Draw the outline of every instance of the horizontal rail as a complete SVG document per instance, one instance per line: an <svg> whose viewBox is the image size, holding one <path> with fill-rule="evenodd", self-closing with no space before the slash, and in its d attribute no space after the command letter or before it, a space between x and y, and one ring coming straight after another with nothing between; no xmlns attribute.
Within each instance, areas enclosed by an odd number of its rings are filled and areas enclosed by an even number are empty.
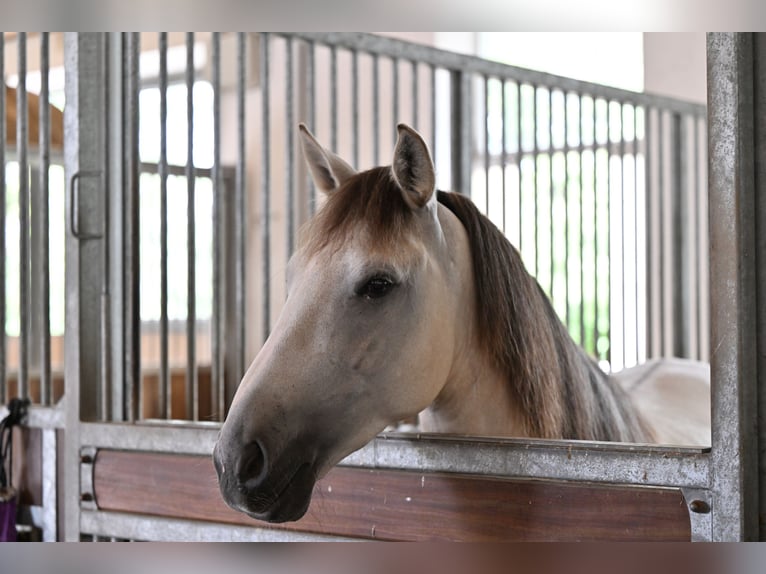
<svg viewBox="0 0 766 574"><path fill-rule="evenodd" d="M461 71L486 76L503 78L521 83L550 87L565 92L572 92L604 99L639 105L658 107L680 113L689 113L701 116L706 113L706 106L690 102L685 102L661 95L635 92L523 68L431 47L365 33L330 33L292 32L287 35L311 42L366 52L375 55L412 61L456 71Z"/></svg>
<svg viewBox="0 0 766 574"><path fill-rule="evenodd" d="M699 449L575 441L552 441L523 439L493 439L395 434L380 435L364 447L344 459L340 465L369 468L461 473L489 476L518 477L702 489L707 489L709 484L709 455L707 450ZM185 454L210 455L218 435L220 423L119 424L84 423L81 427L82 444L94 447Z"/></svg>
<svg viewBox="0 0 766 574"><path fill-rule="evenodd" d="M86 510L81 513L80 526L81 532L93 535L141 541L146 540L164 542L182 541L195 542L274 542L283 541L306 542L341 541L353 541L357 539L301 532L277 530L268 528L248 527L160 517L135 515L123 513Z"/></svg>
<svg viewBox="0 0 766 574"><path fill-rule="evenodd" d="M65 429L65 409L62 403L60 406L55 407L31 406L29 407L26 419L23 424L27 428L50 429ZM7 406L3 405L0 408L0 420L6 417L9 413Z"/></svg>

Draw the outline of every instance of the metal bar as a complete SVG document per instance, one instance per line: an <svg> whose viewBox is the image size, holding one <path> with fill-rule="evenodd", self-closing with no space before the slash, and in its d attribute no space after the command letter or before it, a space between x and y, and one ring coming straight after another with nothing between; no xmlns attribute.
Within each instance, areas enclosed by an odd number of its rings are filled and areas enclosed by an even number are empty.
<svg viewBox="0 0 766 574"><path fill-rule="evenodd" d="M539 199L538 188L538 169L539 153L538 130L538 105L537 103L539 86L533 85L533 108L532 112L533 122L533 148L532 152L533 162L533 180L534 184L533 205L534 208L532 220L534 223L534 249L533 268L532 275L536 277L540 268L539 261L539 233L540 227L538 218L539 216L538 203Z"/></svg>
<svg viewBox="0 0 766 574"><path fill-rule="evenodd" d="M451 76L451 103L452 107L451 114L451 185L453 190L463 194L470 194L471 163L473 139L471 133L471 78L459 71L452 71Z"/></svg>
<svg viewBox="0 0 766 574"><path fill-rule="evenodd" d="M359 120L359 80L358 51L352 51L352 73L351 84L352 92L351 96L352 102L352 148L353 168L359 169L359 141L360 137Z"/></svg>
<svg viewBox="0 0 766 574"><path fill-rule="evenodd" d="M283 541L304 542L355 541L352 538L260 527L256 526L252 527L165 518L150 516L132 515L125 513L87 510L82 513L82 528L88 531L125 540L134 540L168 542L180 541L193 542L277 542Z"/></svg>
<svg viewBox="0 0 766 574"><path fill-rule="evenodd" d="M652 156L653 152L652 129L652 108L646 107L644 124L645 128L645 164L644 168L645 178L645 221L644 225L646 233L645 261L646 311L645 315L646 321L646 355L648 359L654 356L654 340L655 326L653 322L653 312L654 304L652 287L653 283L652 272L654 268L652 253L652 248L654 241L652 209L652 191L653 187L652 176Z"/></svg>
<svg viewBox="0 0 766 574"><path fill-rule="evenodd" d="M490 115L489 104L489 78L485 76L483 79L484 89L484 119L483 123L484 147L484 160L485 182L485 212L488 218L490 215L490 153L489 149L490 145L489 126Z"/></svg>
<svg viewBox="0 0 766 574"><path fill-rule="evenodd" d="M286 187L287 238L287 254L288 260L294 251L295 237L295 193L294 170L294 103L293 64L293 53L292 40L288 37L285 44L286 56L286 100L285 104L286 114L286 171L285 175Z"/></svg>
<svg viewBox="0 0 766 574"><path fill-rule="evenodd" d="M659 341L658 350L660 356L666 356L666 339L665 334L666 316L666 307L663 287L665 283L665 238L667 233L664 214L665 189L664 180L664 157L665 151L664 138L664 110L657 109L658 127L657 139L658 143L657 174L658 172L657 201L659 209L658 223L660 232L658 240L659 254L657 269L659 277L659 290L657 300L657 305L659 309L659 320L658 331Z"/></svg>
<svg viewBox="0 0 766 574"><path fill-rule="evenodd" d="M234 380L239 381L245 372L246 318L246 232L247 214L246 191L246 140L245 136L246 116L246 60L247 34L239 31L237 47L237 153L235 193L235 203L237 207L235 216L236 250L236 286L235 290L236 322L236 371L233 375ZM223 415L228 405L224 404L222 408ZM310 60L313 69L313 56Z"/></svg>
<svg viewBox="0 0 766 574"><path fill-rule="evenodd" d="M522 163L523 158L522 145L522 96L521 85L518 81L516 84L517 106L517 154L518 176L518 228L519 232L518 245L519 252L523 255L523 229L522 225L523 221L522 215L523 201L523 192Z"/></svg>
<svg viewBox="0 0 766 574"><path fill-rule="evenodd" d="M606 360L611 366L612 360L611 325L612 299L612 295L611 250L611 238L613 229L611 203L612 186L611 167L611 108L610 101L606 100L607 112L606 121L607 141L606 145L607 153L607 189L606 202L607 224L606 259L608 263L606 267L608 279L606 283L608 291L606 315L608 319L607 323L606 338L608 342Z"/></svg>
<svg viewBox="0 0 766 574"><path fill-rule="evenodd" d="M763 353L762 325L757 322L763 295L764 259L763 229L756 223L763 220L764 208L758 184L766 142L763 126L763 88L766 83L765 48L761 45L757 52L753 34L716 33L707 35L708 118L710 223L711 328L712 424L711 483L717 501L712 518L714 541L743 541L759 539L759 449L763 444L763 420L759 426L758 389L763 387L762 357Z"/></svg>
<svg viewBox="0 0 766 574"><path fill-rule="evenodd" d="M307 49L307 64L306 69L307 77L308 109L307 122L311 129L315 131L316 105L316 75L315 46L313 42L308 42ZM316 208L316 189L311 174L307 172L306 176L309 193L309 214L314 215Z"/></svg>
<svg viewBox="0 0 766 574"><path fill-rule="evenodd" d="M436 104L437 100L436 95L436 68L431 65L430 70L431 100L430 102L431 126L431 152L433 160L436 161L437 148L436 109Z"/></svg>
<svg viewBox="0 0 766 574"><path fill-rule="evenodd" d="M27 35L23 31L17 35L17 47L18 51L17 70L19 80L17 90L16 144L19 169L19 228L20 232L19 255L20 260L19 275L19 311L20 317L18 397L25 398L29 396L29 373L28 369L30 332L30 238L29 234L30 220L30 197L28 151L28 107L26 81L27 71Z"/></svg>
<svg viewBox="0 0 766 574"><path fill-rule="evenodd" d="M159 166L160 188L160 250L161 256L160 277L160 411L164 419L170 419L172 415L172 387L170 383L169 360L168 293L168 194L167 183L168 173L167 150L167 99L168 79L167 62L168 40L166 32L160 32L159 37L159 59L160 125L160 155Z"/></svg>
<svg viewBox="0 0 766 574"><path fill-rule="evenodd" d="M594 223L593 232L593 246L594 264L593 273L594 295L594 322L593 326L594 344L594 350L596 357L601 358L598 346L599 340L599 328L598 323L600 306L599 303L599 274L598 270L599 258L598 260L599 221L598 208L599 186L598 167L599 169L598 154L598 135L597 131L598 101L593 97L593 115L594 171L593 175L594 179L593 212L593 219Z"/></svg>
<svg viewBox="0 0 766 574"><path fill-rule="evenodd" d="M580 341L583 346L585 345L585 275L584 271L585 243L584 223L583 208L584 204L583 195L583 171L584 167L583 156L584 145L583 140L583 115L582 111L583 103L583 95L578 93L578 132L579 148L578 152L579 160L579 177L578 188L579 204L578 208L579 222L579 253L580 269L578 270L580 282L579 323L580 323ZM594 119L593 130L593 141L594 175L596 163L595 161L596 155L595 126L595 101L593 100L593 107ZM597 351L597 339L594 339L593 346L594 347L588 350L596 356ZM594 197L596 192L595 185L595 175L594 178ZM594 311L594 321L596 316Z"/></svg>
<svg viewBox="0 0 766 574"><path fill-rule="evenodd" d="M211 346L211 370L210 403L211 415L223 420L224 361L223 352L223 325L225 309L224 299L226 290L224 272L225 267L224 232L224 217L227 211L226 198L221 176L221 45L219 32L213 32L211 38L213 109L213 211L212 230L213 234L212 291L213 304L211 322L212 337Z"/></svg>
<svg viewBox="0 0 766 574"><path fill-rule="evenodd" d="M44 429L41 433L42 450L41 454L42 496L43 519L42 524L42 539L46 542L57 542L57 493L58 489L57 480L58 475L57 464L57 431L53 429Z"/></svg>
<svg viewBox="0 0 766 574"><path fill-rule="evenodd" d="M699 127L699 118L693 116L693 156L694 182L693 189L694 199L693 203L694 217L696 221L694 243L696 252L694 257L696 281L696 307L694 311L696 315L697 334L697 345L694 351L694 358L704 361L703 338L704 322L703 318L705 301L702 296L702 285L707 280L703 276L703 258L707 258L707 252L702 248L703 234L702 229L707 227L701 213L702 195L705 191L700 178L700 165L699 142L700 138Z"/></svg>
<svg viewBox="0 0 766 574"><path fill-rule="evenodd" d="M549 172L549 231L550 239L549 268L550 278L549 289L550 299L554 301L554 274L555 270L554 265L554 200L554 145L553 141L554 137L553 120L553 90L549 88L548 93L549 117L548 115L549 125L549 146L548 150Z"/></svg>
<svg viewBox="0 0 766 574"><path fill-rule="evenodd" d="M368 468L412 470L423 472L452 472L483 476L522 477L561 480L577 480L604 483L707 489L710 476L708 449L685 448L601 442L528 439L501 439L437 435L415 435L384 433L341 461L341 465ZM174 425L142 425L85 423L82 427L82 443L93 447L209 456L218 437L220 425L199 423L185 428Z"/></svg>
<svg viewBox="0 0 766 574"><path fill-rule="evenodd" d="M563 191L564 199L564 292L564 310L565 314L564 321L569 331L570 325L569 300L569 272L568 268L569 254L569 187L569 170L568 152L567 148L569 144L568 121L568 96L567 92L562 92L563 100L563 136L564 182L564 187ZM582 338L579 344L584 345Z"/></svg>
<svg viewBox="0 0 766 574"><path fill-rule="evenodd" d="M506 212L506 203L507 187L506 183L507 153L507 131L506 127L507 111L507 83L503 80L501 80L501 144L501 154L502 200L501 204L502 208L502 232L507 235ZM435 142L435 134L434 139Z"/></svg>
<svg viewBox="0 0 766 574"><path fill-rule="evenodd" d="M373 161L376 166L380 164L380 112L379 108L380 104L379 85L379 59L377 55L372 55L372 95L373 101L372 105L373 109Z"/></svg>
<svg viewBox="0 0 766 574"><path fill-rule="evenodd" d="M688 263L694 255L689 239L688 228L691 223L689 197L689 182L687 150L689 142L688 127L684 117L674 113L673 119L674 127L673 133L674 159L674 185L675 191L673 205L673 251L674 288L673 313L674 339L673 350L675 356L691 357L690 343L692 338L691 323L690 293L694 286L689 270Z"/></svg>
<svg viewBox="0 0 766 574"><path fill-rule="evenodd" d="M416 60L422 64L432 65L452 71L461 71L467 74L486 75L512 80L525 84L533 84L541 86L554 86L565 91L590 94L594 99L599 98L620 101L633 101L646 105L654 105L682 113L705 114L705 106L655 94L633 92L612 87L504 64L498 62L386 37L363 33L290 32L294 37L327 45L334 48L355 49L363 52L396 59Z"/></svg>
<svg viewBox="0 0 766 574"><path fill-rule="evenodd" d="M262 304L262 329L263 341L267 340L270 330L270 281L271 277L270 258L270 224L271 220L270 193L270 158L269 149L270 135L269 44L269 37L268 33L261 33L260 65L260 84L262 88L262 124L261 155L262 217L261 235L262 243L262 282L263 293ZM333 51L333 66L334 70L332 82L333 99L333 139L338 135L335 123L337 119L337 94L336 89L337 73L335 56Z"/></svg>
<svg viewBox="0 0 766 574"><path fill-rule="evenodd" d="M50 404L51 394L51 357L50 316L49 215L49 176L50 154L50 118L49 95L49 32L42 32L40 38L40 62L41 84L39 103L39 119L40 189L41 196L38 233L40 238L40 255L38 259L40 266L36 273L40 280L40 319L42 324L40 331L40 404L45 405Z"/></svg>
<svg viewBox="0 0 766 574"><path fill-rule="evenodd" d="M139 33L128 33L126 37L127 63L126 112L124 121L128 124L126 130L125 159L127 184L126 188L125 225L125 326L125 416L130 422L141 416L141 370L140 355L141 331L140 298L140 187L138 138L139 126L139 69L140 37Z"/></svg>
<svg viewBox="0 0 766 574"><path fill-rule="evenodd" d="M185 74L187 117L187 154L186 169L187 191L187 320L186 324L187 346L186 391L185 395L187 419L198 420L199 395L197 366L196 361L196 220L194 162L193 154L194 122L193 95L195 71L194 66L194 33L189 31L186 35L186 63Z"/></svg>
<svg viewBox="0 0 766 574"><path fill-rule="evenodd" d="M0 253L6 254L6 132L7 128L6 111L6 89L1 89L0 94ZM6 279L5 256L0 266L0 404L6 404L9 398L9 392L6 367ZM5 84L5 33L0 31L0 78Z"/></svg>
<svg viewBox="0 0 766 574"><path fill-rule="evenodd" d="M330 50L331 64L330 84L331 96L331 145L332 151L337 153L338 149L338 78L337 51L335 46L331 46Z"/></svg>
<svg viewBox="0 0 766 574"><path fill-rule="evenodd" d="M110 419L110 403L113 380L112 342L113 338L111 292L110 274L112 270L111 237L111 178L110 157L112 153L109 128L105 126L100 135L103 151L101 158L102 181L104 188L102 196L103 206L103 234L101 250L102 257L100 305L100 360L97 413L99 420L105 421ZM109 118L113 106L112 87L108 81L111 52L109 37L105 34L99 39L104 56L101 60L102 93L104 110L104 118ZM42 353L48 356L47 362L50 367L50 348ZM48 319L45 330L50 333ZM45 299L50 299L46 294Z"/></svg>
<svg viewBox="0 0 766 574"><path fill-rule="evenodd" d="M627 292L626 277L625 220L625 122L625 105L620 103L620 139L619 143L620 165L620 230L621 266L621 273L620 277L622 292L621 312L622 316L622 344L620 350L622 358L622 367L626 367L626 347L627 337L626 310Z"/></svg>
<svg viewBox="0 0 766 574"><path fill-rule="evenodd" d="M411 60L411 69L412 77L411 81L412 97L412 127L418 130L419 122L418 106L419 96L418 92L419 90L418 81L419 83L418 72L418 64L417 60Z"/></svg>
<svg viewBox="0 0 766 574"><path fill-rule="evenodd" d="M634 219L634 251L633 255L635 266L635 279L634 283L636 304L635 317L635 350L636 364L641 364L639 338L639 288L640 274L638 254L638 231L639 227L638 210L639 205L638 196L639 183L638 178L638 167L639 145L637 126L638 107L634 105L633 110L633 155L634 167L633 172L634 180L633 184L634 192L634 201L633 205Z"/></svg>
<svg viewBox="0 0 766 574"><path fill-rule="evenodd" d="M396 141L398 134L396 126L400 123L399 112L399 60L395 58L392 58L392 99L394 131L394 141Z"/></svg>

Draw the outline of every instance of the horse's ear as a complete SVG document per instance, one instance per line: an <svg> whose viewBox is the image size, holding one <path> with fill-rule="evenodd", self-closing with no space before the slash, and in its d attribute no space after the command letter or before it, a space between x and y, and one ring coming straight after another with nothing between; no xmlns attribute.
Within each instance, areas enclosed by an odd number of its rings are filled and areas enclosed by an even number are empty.
<svg viewBox="0 0 766 574"><path fill-rule="evenodd" d="M331 193L341 186L344 182L357 173L352 167L339 157L321 146L302 122L299 126L301 137L301 142L305 160L317 188L326 193Z"/></svg>
<svg viewBox="0 0 766 574"><path fill-rule="evenodd" d="M394 151L392 169L395 180L403 192L404 198L412 208L423 208L434 195L435 185L435 175L434 166L427 145L419 134L412 128L404 124L397 125L398 133L398 139Z"/></svg>

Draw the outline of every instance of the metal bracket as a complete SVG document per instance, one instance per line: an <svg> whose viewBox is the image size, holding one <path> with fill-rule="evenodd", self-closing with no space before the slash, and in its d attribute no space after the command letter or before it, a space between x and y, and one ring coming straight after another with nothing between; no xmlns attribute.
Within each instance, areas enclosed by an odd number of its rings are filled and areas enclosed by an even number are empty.
<svg viewBox="0 0 766 574"><path fill-rule="evenodd" d="M86 510L99 510L95 496L94 485L94 466L98 450L94 447L87 446L80 449L80 508Z"/></svg>
<svg viewBox="0 0 766 574"><path fill-rule="evenodd" d="M97 233L84 233L79 230L79 183L82 178L97 178L100 182L102 179L102 171L80 171L71 176L69 191L70 189L70 229L73 236L80 240L85 240L100 239L104 237L105 233L103 229Z"/></svg>
<svg viewBox="0 0 766 574"><path fill-rule="evenodd" d="M693 542L708 542L712 540L712 521L713 503L711 491L706 489L681 488L682 493L688 509L690 518L692 539Z"/></svg>

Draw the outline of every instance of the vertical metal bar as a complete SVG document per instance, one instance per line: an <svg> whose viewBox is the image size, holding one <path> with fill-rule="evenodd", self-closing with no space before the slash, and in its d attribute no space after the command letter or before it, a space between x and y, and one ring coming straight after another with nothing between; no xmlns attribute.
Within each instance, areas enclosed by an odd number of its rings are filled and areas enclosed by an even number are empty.
<svg viewBox="0 0 766 574"><path fill-rule="evenodd" d="M634 179L634 202L633 206L634 216L634 251L633 256L635 267L635 278L634 283L636 303L635 318L635 350L636 364L640 364L640 351L639 336L640 332L639 325L639 280L640 274L638 254L638 231L639 227L638 210L639 205L638 196L638 166L639 142L637 128L637 119L638 105L634 105L633 110L633 155L634 167L633 171ZM643 121L645 126L646 120Z"/></svg>
<svg viewBox="0 0 766 574"><path fill-rule="evenodd" d="M247 33L238 32L237 57L237 150L235 203L237 207L235 216L236 250L236 287L235 291L236 319L236 371L232 377L238 382L244 373L246 368L245 357L246 334L245 330L246 314L246 235L247 210L246 197L246 172L245 168L246 154L246 98L245 94L246 82L246 61ZM313 72L313 45L311 44L312 52L309 62ZM223 404L220 412L225 415L225 410L228 405ZM313 82L308 93L313 93Z"/></svg>
<svg viewBox="0 0 766 574"><path fill-rule="evenodd" d="M660 356L666 356L665 318L666 308L664 295L665 273L665 247L666 229L663 205L665 189L664 180L664 138L664 115L662 110L657 108L658 128L657 138L658 146L657 170L658 176L658 187L656 196L659 208L658 215L659 219L658 224L659 228L658 249L659 255L657 269L657 273L659 277L659 290L657 294L657 305L659 309L659 323L657 333L659 337L658 351Z"/></svg>
<svg viewBox="0 0 766 574"><path fill-rule="evenodd" d="M607 287L607 307L606 312L607 322L606 339L608 343L606 358L611 367L612 361L611 323L612 301L612 295L611 252L611 238L613 229L611 205L612 184L611 171L611 108L610 101L606 99L607 113L606 119L607 139L607 189L606 202L607 224L607 236L606 245L607 253L606 257L607 263L606 267L608 279L606 283Z"/></svg>
<svg viewBox="0 0 766 574"><path fill-rule="evenodd" d="M315 45L312 41L307 43L307 61L306 66L307 80L308 106L307 113L307 123L312 130L315 130L316 104L316 86ZM316 208L316 190L313 179L310 173L306 174L309 196L309 214L314 215Z"/></svg>
<svg viewBox="0 0 766 574"><path fill-rule="evenodd" d="M693 132L692 136L693 152L694 185L693 189L694 197L694 216L696 223L694 241L694 248L696 252L694 256L696 281L695 289L697 294L695 310L697 330L697 345L693 352L696 360L704 360L703 339L702 333L704 328L703 311L705 303L702 296L702 286L705 281L703 274L703 258L707 257L707 252L702 249L702 230L707 228L701 214L702 195L705 191L701 182L700 173L699 140L700 140L699 119L695 114L693 118Z"/></svg>
<svg viewBox="0 0 766 574"><path fill-rule="evenodd" d="M379 108L380 104L379 85L379 58L377 54L372 54L372 77L373 119L373 161L376 166L380 164L380 113Z"/></svg>
<svg viewBox="0 0 766 574"><path fill-rule="evenodd" d="M689 138L687 122L678 112L673 117L673 133L674 185L675 191L672 203L673 225L673 283L674 287L673 308L673 352L674 356L689 357L691 334L690 328L691 314L689 293L693 287L687 264L693 253L688 237L690 206L688 202L688 188L689 182L687 149Z"/></svg>
<svg viewBox="0 0 766 574"><path fill-rule="evenodd" d="M49 95L49 33L43 31L40 38L40 62L41 84L39 103L39 137L40 169L40 190L41 196L38 233L40 238L40 268L36 272L40 280L40 313L41 317L40 342L40 403L47 406L50 401L50 380L51 370L50 359L51 355L50 346L50 292L49 259L49 175L50 153L50 118Z"/></svg>
<svg viewBox="0 0 766 574"><path fill-rule="evenodd" d="M484 119L483 123L484 155L485 187L485 212L488 218L490 215L490 153L489 148L490 144L489 137L489 117L490 113L489 106L489 77L485 75L483 79L484 95Z"/></svg>
<svg viewBox="0 0 766 574"><path fill-rule="evenodd" d="M394 125L394 141L396 141L398 136L398 132L396 127L400 121L399 114L399 62L397 58L392 58L392 104L393 108L392 117Z"/></svg>
<svg viewBox="0 0 766 574"><path fill-rule="evenodd" d="M139 33L128 33L126 37L127 63L126 108L125 116L126 128L125 158L127 183L125 201L125 279L125 365L125 416L128 421L134 421L137 416L141 416L140 408L141 398L141 365L140 356L141 328L140 305L140 204L138 135L139 129L139 69L140 37Z"/></svg>
<svg viewBox="0 0 766 574"><path fill-rule="evenodd" d="M418 82L419 82L418 73L418 64L416 60L411 61L412 80L411 84L412 94L412 127L417 130L419 123L418 105L419 97L418 93L419 89Z"/></svg>
<svg viewBox="0 0 766 574"><path fill-rule="evenodd" d="M160 251L161 257L160 282L160 413L166 419L170 419L172 415L172 387L170 383L169 360L168 278L168 194L167 183L168 173L167 150L167 98L168 80L167 61L168 41L166 32L160 32L159 37L159 58L160 126L160 159L158 168L160 180Z"/></svg>
<svg viewBox="0 0 766 574"><path fill-rule="evenodd" d="M759 539L759 510L763 508L762 482L759 476L759 447L764 439L763 419L759 420L759 388L763 388L763 316L764 254L763 229L758 224L766 213L757 182L763 172L766 134L763 130L763 90L766 86L766 48L759 34L707 34L708 85L710 225L712 423L711 480L714 496L712 527L714 541L745 541Z"/></svg>
<svg viewBox="0 0 766 574"><path fill-rule="evenodd" d="M507 131L506 127L507 111L507 82L505 78L501 78L501 130L501 157L502 199L501 203L502 213L502 232L507 235L506 214L506 198L507 190L506 179L507 157Z"/></svg>
<svg viewBox="0 0 766 574"><path fill-rule="evenodd" d="M646 241L645 252L645 264L646 311L645 315L646 325L646 356L651 359L654 355L654 340L655 326L653 322L653 312L654 304L652 287L653 283L652 272L654 268L652 253L652 248L654 240L652 212L652 156L653 152L652 129L652 108L647 106L644 119L645 131L645 164L644 168L645 178L645 219L644 224Z"/></svg>
<svg viewBox="0 0 766 574"><path fill-rule="evenodd" d="M565 314L564 321L569 331L570 325L569 300L569 275L568 271L569 251L569 213L568 209L569 205L569 174L568 170L569 166L568 157L569 155L568 118L568 95L566 91L563 91L563 148L564 170L564 187L563 191L564 199L564 289L565 296L564 299L565 304L564 309ZM581 338L580 343L582 346L584 343Z"/></svg>
<svg viewBox="0 0 766 574"><path fill-rule="evenodd" d="M286 187L287 246L287 258L291 256L294 250L295 234L295 194L294 171L294 94L293 71L293 50L292 39L288 35L285 39L286 61L286 100L285 104L286 114L286 171L285 175Z"/></svg>
<svg viewBox="0 0 766 574"><path fill-rule="evenodd" d="M105 126L100 135L102 146L101 166L104 190L102 195L104 207L103 212L103 233L101 250L102 258L100 305L100 324L101 330L99 339L100 360L97 417L102 421L108 421L111 415L110 408L111 391L113 383L112 339L113 341L112 320L111 284L110 278L111 268L111 248L112 244L111 231L111 178L110 157L112 153L109 129ZM104 55L101 61L102 90L104 118L109 118L113 108L111 93L112 86L108 80L111 52L109 36L105 34L99 39ZM42 353L48 356L47 362L50 366L50 348ZM49 319L45 324L45 331L49 333ZM45 299L50 299L46 294ZM48 171L47 166L44 171ZM48 241L46 236L46 246Z"/></svg>
<svg viewBox="0 0 766 574"><path fill-rule="evenodd" d="M3 85L0 91L0 253L6 254L6 159L5 155L6 141L6 101L5 78L5 39L4 32L0 32L0 79ZM6 265L6 260L4 256L0 266L0 404L6 404L9 397L6 375Z"/></svg>
<svg viewBox="0 0 766 574"><path fill-rule="evenodd" d="M627 328L626 319L626 306L627 296L626 273L626 253L625 239L626 235L625 228L625 201L626 197L625 180L625 105L622 101L620 104L620 140L619 144L620 162L621 189L620 198L620 210L621 222L620 226L621 264L622 304L622 346L620 350L622 358L622 366L625 367L626 359Z"/></svg>
<svg viewBox="0 0 766 574"><path fill-rule="evenodd" d="M261 161L262 171L261 175L262 195L262 224L261 228L262 248L262 282L263 293L262 304L262 318L263 340L265 341L270 331L270 274L270 225L271 221L270 192L270 156L269 151L270 135L269 42L269 37L268 33L261 33L260 64L260 84L262 88L262 116ZM333 108L333 139L337 134L337 103L336 78L337 74L335 53L333 50L333 67L336 71L332 74Z"/></svg>
<svg viewBox="0 0 766 574"><path fill-rule="evenodd" d="M223 355L223 340L224 300L226 289L224 272L226 258L224 248L224 217L227 211L225 191L222 184L221 169L221 45L219 32L213 32L211 36L213 107L213 164L212 168L213 188L213 218L212 225L213 239L212 292L213 302L211 322L212 337L211 348L211 366L210 409L211 417L222 420L224 378ZM292 134L292 130L288 128L288 133Z"/></svg>
<svg viewBox="0 0 766 574"><path fill-rule="evenodd" d="M194 122L193 95L195 71L194 66L194 33L190 32L186 34L186 63L185 74L187 117L187 158L185 172L187 183L187 320L186 324L187 346L186 393L185 398L187 419L198 420L199 392L196 359L196 222L194 160L193 156Z"/></svg>
<svg viewBox="0 0 766 574"><path fill-rule="evenodd" d="M352 101L352 146L353 168L359 169L359 141L360 137L359 122L359 82L358 59L358 53L355 49L352 53L352 77L351 81L352 93L351 97Z"/></svg>
<svg viewBox="0 0 766 574"><path fill-rule="evenodd" d="M549 237L550 243L549 264L550 282L549 293L552 301L554 298L554 227L553 223L554 219L554 169L553 165L554 161L554 152L553 105L553 90L550 86L548 90L549 100L549 146L548 150L549 170Z"/></svg>
<svg viewBox="0 0 766 574"><path fill-rule="evenodd" d="M538 169L539 153L538 130L538 106L537 102L539 86L533 84L533 167L534 187L533 204L534 208L533 212L534 232L534 243L533 276L537 276L540 267L539 262L539 233L540 227L538 219L539 215L538 204Z"/></svg>
<svg viewBox="0 0 766 574"><path fill-rule="evenodd" d="M519 231L518 246L519 253L523 254L523 243L522 212L523 202L522 185L523 181L522 174L522 161L523 157L522 148L522 99L521 82L516 82L517 108L517 155L518 177L518 229Z"/></svg>
<svg viewBox="0 0 766 574"><path fill-rule="evenodd" d="M451 75L451 102L452 106L451 115L452 122L451 127L451 151L452 189L460 193L470 195L470 186L471 178L473 138L471 123L471 76L459 70L452 70Z"/></svg>
<svg viewBox="0 0 766 574"><path fill-rule="evenodd" d="M594 347L594 351L599 360L601 357L598 347L599 339L599 324L598 326L600 308L599 299L599 273L598 266L599 262L598 258L599 222L598 208L599 184L598 172L599 165L598 158L599 144L597 138L597 122L598 111L597 100L593 96L593 147L594 151L593 156L594 176L593 197L593 248L594 262L593 273L594 295L594 321L593 325Z"/></svg>
<svg viewBox="0 0 766 574"><path fill-rule="evenodd" d="M582 345L585 345L585 275L584 271L585 241L583 208L584 204L583 195L583 172L584 164L583 159L584 149L583 136L584 132L583 123L583 94L578 94L578 145L579 175L578 188L579 204L578 208L579 222L579 254L580 268L578 272L580 281L580 300L579 305L580 341ZM593 142L594 174L595 172L596 145L595 136L595 100L592 100L594 117ZM597 347L597 339L593 340L593 348L589 349L595 356ZM594 179L594 197L595 195L595 177Z"/></svg>
<svg viewBox="0 0 766 574"><path fill-rule="evenodd" d="M27 34L22 32L17 35L18 58L17 69L19 80L17 90L17 112L16 125L17 129L16 140L19 171L19 198L20 260L19 277L20 291L19 296L20 330L18 396L24 398L29 396L28 365L29 354L30 304L30 238L29 234L30 220L30 200L28 150L28 107L26 83L27 67L26 46Z"/></svg>
<svg viewBox="0 0 766 574"><path fill-rule="evenodd" d="M335 45L330 47L331 61L331 74L330 78L331 100L331 147L333 152L337 152L338 140L338 84L337 49Z"/></svg>
<svg viewBox="0 0 766 574"><path fill-rule="evenodd" d="M437 152L436 105L437 100L436 95L436 69L434 65L430 65L430 69L431 99L430 103L431 123L431 151L434 162L436 162Z"/></svg>

